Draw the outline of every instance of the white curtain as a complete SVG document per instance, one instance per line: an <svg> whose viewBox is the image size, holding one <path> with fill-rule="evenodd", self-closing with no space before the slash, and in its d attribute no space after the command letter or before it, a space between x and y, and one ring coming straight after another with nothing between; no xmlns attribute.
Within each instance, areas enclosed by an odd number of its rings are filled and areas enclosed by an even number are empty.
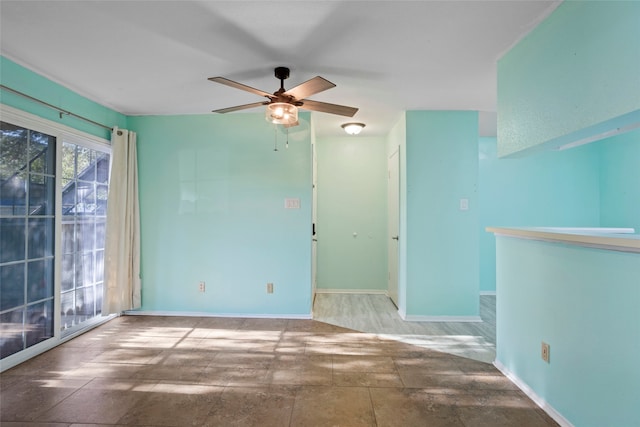
<svg viewBox="0 0 640 427"><path fill-rule="evenodd" d="M107 211L105 258L105 273L104 294L102 311L103 315L139 308L141 304L140 290L141 286L140 275L140 231L138 193L138 184L136 142L136 133L114 127L112 134L112 156Z"/></svg>

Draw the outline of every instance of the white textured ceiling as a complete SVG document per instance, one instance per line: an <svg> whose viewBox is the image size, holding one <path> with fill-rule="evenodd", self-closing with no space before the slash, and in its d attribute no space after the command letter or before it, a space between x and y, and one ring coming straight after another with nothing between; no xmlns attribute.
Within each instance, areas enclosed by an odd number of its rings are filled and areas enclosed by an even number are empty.
<svg viewBox="0 0 640 427"><path fill-rule="evenodd" d="M288 89L319 74L338 86L309 98L361 108L353 119L366 123L365 135L386 135L403 110L478 110L491 117L496 108L496 60L555 9L558 1L206 1L16 1L0 0L0 50L3 55L91 99L127 115L205 114L215 109L260 101L258 96L208 81L207 77L222 76L268 92L278 90L279 82L273 75L274 66L289 66L292 76L284 84ZM313 113L318 136L343 135L340 125L350 119L323 113ZM485 133L492 133L490 119Z"/></svg>

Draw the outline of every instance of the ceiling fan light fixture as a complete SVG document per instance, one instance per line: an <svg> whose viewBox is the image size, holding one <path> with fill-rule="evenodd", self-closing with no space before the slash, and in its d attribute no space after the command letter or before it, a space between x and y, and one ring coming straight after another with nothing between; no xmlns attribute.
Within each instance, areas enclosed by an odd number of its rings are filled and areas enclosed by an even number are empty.
<svg viewBox="0 0 640 427"><path fill-rule="evenodd" d="M293 125L298 122L298 108L294 105L288 103L276 102L267 105L265 112L265 119L270 123L286 125Z"/></svg>
<svg viewBox="0 0 640 427"><path fill-rule="evenodd" d="M346 123L340 126L345 130L346 134L352 135L356 135L360 133L365 126L366 125L362 123L350 122L351 123Z"/></svg>

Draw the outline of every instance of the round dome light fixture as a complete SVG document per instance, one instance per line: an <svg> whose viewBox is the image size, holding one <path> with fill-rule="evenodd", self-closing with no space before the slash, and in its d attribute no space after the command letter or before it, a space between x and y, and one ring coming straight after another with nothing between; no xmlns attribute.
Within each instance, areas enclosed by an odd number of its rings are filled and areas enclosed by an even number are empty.
<svg viewBox="0 0 640 427"><path fill-rule="evenodd" d="M345 131L347 134L352 135L356 135L360 133L365 126L365 124L361 123L353 122L349 122L351 123L346 123L341 125L341 126Z"/></svg>

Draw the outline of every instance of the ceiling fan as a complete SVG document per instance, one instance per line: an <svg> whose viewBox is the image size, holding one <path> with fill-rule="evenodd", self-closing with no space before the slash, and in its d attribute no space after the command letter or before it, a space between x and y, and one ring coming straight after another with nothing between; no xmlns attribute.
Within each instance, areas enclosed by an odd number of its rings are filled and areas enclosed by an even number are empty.
<svg viewBox="0 0 640 427"><path fill-rule="evenodd" d="M275 77L280 80L280 88L272 94L222 77L212 77L208 80L246 91L266 98L269 100L215 110L212 112L219 113L227 113L266 105L266 118L269 122L289 127L298 125L298 107L308 110L328 113L351 117L357 112L358 108L339 105L307 99L307 97L332 88L336 85L321 77L317 76L289 90L285 90L283 81L289 77L291 71L286 67L277 67L274 71Z"/></svg>

